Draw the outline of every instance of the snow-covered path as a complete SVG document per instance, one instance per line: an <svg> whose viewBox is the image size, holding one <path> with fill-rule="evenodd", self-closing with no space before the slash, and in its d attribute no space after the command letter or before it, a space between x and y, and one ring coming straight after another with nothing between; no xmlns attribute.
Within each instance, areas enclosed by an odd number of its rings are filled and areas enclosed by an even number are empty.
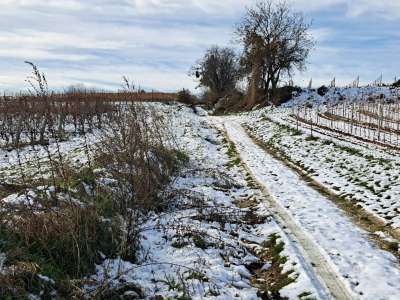
<svg viewBox="0 0 400 300"><path fill-rule="evenodd" d="M320 276L336 299L346 299L351 297L358 299L400 299L400 268L396 259L393 255L378 248L368 239L368 233L356 226L343 212L327 199L302 181L296 173L272 157L253 142L237 120L229 118L223 120L228 136L235 145L243 161L257 181L265 187L271 197L271 204L302 247L307 257L315 267L316 273Z"/></svg>

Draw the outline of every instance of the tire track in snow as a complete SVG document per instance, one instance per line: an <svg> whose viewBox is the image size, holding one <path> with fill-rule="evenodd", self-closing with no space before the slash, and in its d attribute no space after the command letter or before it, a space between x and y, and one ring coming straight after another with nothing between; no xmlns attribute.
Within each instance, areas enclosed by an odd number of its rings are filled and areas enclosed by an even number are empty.
<svg viewBox="0 0 400 300"><path fill-rule="evenodd" d="M275 213L281 218L283 223L290 231L301 247L307 260L311 262L317 275L325 284L334 299L398 299L400 292L400 271L393 256L375 247L368 239L368 234L354 225L334 204L314 190L303 183L297 174L272 157L252 141L240 124L232 118L224 122L228 136L235 145L243 161L254 178L264 190Z"/></svg>

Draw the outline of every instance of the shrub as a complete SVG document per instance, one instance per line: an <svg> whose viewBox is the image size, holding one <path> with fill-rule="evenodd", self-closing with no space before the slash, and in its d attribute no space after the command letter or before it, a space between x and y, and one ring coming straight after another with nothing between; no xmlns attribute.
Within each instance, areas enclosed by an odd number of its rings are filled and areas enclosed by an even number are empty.
<svg viewBox="0 0 400 300"><path fill-rule="evenodd" d="M242 110L243 101L244 99L244 95L241 91L237 90L232 90L231 92L224 97L219 100L215 105L215 112L216 114L233 112L237 112Z"/></svg>
<svg viewBox="0 0 400 300"><path fill-rule="evenodd" d="M163 197L162 192L179 168L188 160L184 153L177 151L174 136L167 122L152 106L136 103L120 109L118 117L111 122L101 141L96 148L97 155L96 162L115 183L109 190L110 196L105 203L107 207L113 207L124 220L123 230L125 234L121 242L121 256L127 260L134 261L139 245L140 226L146 218L149 212L164 210L169 204L169 198ZM105 195L102 190L99 195Z"/></svg>
<svg viewBox="0 0 400 300"><path fill-rule="evenodd" d="M38 295L40 294L42 299L51 299L52 292L54 289L54 283L38 275L38 268L35 264L29 263L20 263L13 265L12 272L6 273L0 273L0 299L29 299L27 296L27 291L33 294Z"/></svg>
<svg viewBox="0 0 400 300"><path fill-rule="evenodd" d="M113 116L115 106L122 102L126 103L151 101L171 102L176 100L177 95L169 93L144 93L129 84L129 89L115 93L100 91L89 89L82 85L72 86L60 93L56 93L49 90L46 78L33 63L27 62L33 69L32 75L27 78L30 88L30 92L0 97L0 147L17 148L29 145L48 145L50 139L66 140L70 135L75 134L83 135L96 129L101 129L109 122L108 118ZM186 100L190 105L195 99L190 94Z"/></svg>
<svg viewBox="0 0 400 300"><path fill-rule="evenodd" d="M221 95L218 94L210 90L206 90L201 96L201 102L205 104L208 107L206 108L212 109L214 106L218 105L218 101L221 100Z"/></svg>
<svg viewBox="0 0 400 300"><path fill-rule="evenodd" d="M197 99L190 91L186 89L183 89L177 93L177 101L182 103L190 105L194 105L197 101Z"/></svg>
<svg viewBox="0 0 400 300"><path fill-rule="evenodd" d="M299 93L303 90L299 87L294 86L285 86L276 89L272 98L272 101L274 105L278 106L292 99L294 94Z"/></svg>
<svg viewBox="0 0 400 300"><path fill-rule="evenodd" d="M70 278L79 278L94 271L95 264L101 262L100 252L108 256L115 256L118 252L118 245L121 235L117 226L113 226L108 222L104 221L94 207L84 207L73 205L66 205L65 207L56 209L48 209L41 212L30 209L21 209L18 213L12 212L2 216L1 231L5 243L1 244L0 251L7 252L7 265L16 265L20 263L28 263L37 265L41 274L56 280L64 280Z"/></svg>
<svg viewBox="0 0 400 300"><path fill-rule="evenodd" d="M162 204L158 201L154 201L162 187L168 182L175 170L178 154L175 148L174 136L167 123L153 108L137 103L121 110L103 135L102 141L96 149L98 155L97 162L106 169L108 174L119 183L114 193L119 202L120 208L128 208L146 211L154 209Z"/></svg>
<svg viewBox="0 0 400 300"><path fill-rule="evenodd" d="M33 192L33 205L0 203L0 253L5 253L7 259L0 275L0 299L21 299L30 293L46 297L56 290L61 294L68 294L70 288L79 290L79 279L95 272L95 266L107 258L121 257L135 263L139 247L141 227L151 212L165 209L171 200L162 195L163 190L180 167L189 160L186 154L178 150L168 121L156 111L155 106L131 101L134 94L128 86L117 103L106 102L105 107L100 106L104 95L73 89L62 95L62 100L56 102L57 96L46 93L17 100L34 110L26 112L17 109L10 114L10 107L17 107L20 102L14 103L7 98L0 98L0 138L3 138L4 130L12 135L24 131L14 124L16 120L30 120L25 130L36 132L43 121L46 125L45 138L53 138L57 149L55 154L51 154L47 146L32 149L36 151L47 150L47 159L36 158L39 174L30 179L20 167L24 185L17 191ZM55 133L57 121L77 123L81 135L87 134L87 125L91 129L96 118L100 124L98 132L102 138L99 144L89 146L86 137L83 151L87 156L87 164L78 168L73 164L67 167L70 162L60 150L60 136ZM34 116L41 116L37 121Z"/></svg>
<svg viewBox="0 0 400 300"><path fill-rule="evenodd" d="M317 90L318 95L323 96L325 96L329 90L329 88L323 85L324 86L319 87Z"/></svg>

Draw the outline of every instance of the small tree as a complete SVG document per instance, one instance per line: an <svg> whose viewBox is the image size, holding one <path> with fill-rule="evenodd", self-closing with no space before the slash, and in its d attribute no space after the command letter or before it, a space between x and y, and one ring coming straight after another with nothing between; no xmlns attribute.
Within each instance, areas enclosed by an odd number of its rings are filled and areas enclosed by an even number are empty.
<svg viewBox="0 0 400 300"><path fill-rule="evenodd" d="M305 67L305 63L310 51L314 44L314 41L309 33L310 24L306 22L302 14L293 12L285 1L281 2L277 2L272 0L265 0L257 3L255 7L247 9L246 15L236 29L236 35L238 39L243 45L243 53L241 61L244 70L249 76L249 87L247 103L248 108L254 106L260 95L260 90L265 95L273 95L282 76L287 75L290 77L295 69L303 70Z"/></svg>
<svg viewBox="0 0 400 300"><path fill-rule="evenodd" d="M214 94L213 102L217 102L218 98L223 96L234 90L239 78L239 65L237 57L233 49L229 48L221 48L217 46L214 46L207 50L203 58L198 61L196 65L191 68L191 75L197 76L195 77L199 79L199 86L202 87L208 88L210 92Z"/></svg>

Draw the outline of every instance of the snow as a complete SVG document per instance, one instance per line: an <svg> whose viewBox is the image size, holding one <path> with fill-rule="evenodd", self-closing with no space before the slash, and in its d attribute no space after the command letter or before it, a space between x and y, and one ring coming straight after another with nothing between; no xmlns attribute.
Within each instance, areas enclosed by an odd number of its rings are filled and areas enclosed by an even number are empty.
<svg viewBox="0 0 400 300"><path fill-rule="evenodd" d="M398 172L400 161L396 153L349 138L344 139L322 130L314 133L318 140L307 141L308 129L305 125L300 128L302 134L292 135L295 126L289 116L292 105L304 104L311 99L323 104L326 100L339 101L339 92L349 98L369 93L390 97L394 92L384 88L370 88L363 91L352 89L330 91L327 97L317 96L315 92L304 93L281 108L260 110L238 116L215 118L197 106L197 114L190 108L180 104L166 105L155 103L149 104L166 116L171 123L179 148L189 155L190 163L164 192L174 200L172 206L162 214L154 214L142 225L138 261L133 264L120 258L107 259L97 266L96 273L89 277L100 284L105 281L115 287L122 282L133 283L142 289L147 298L155 295L176 298L187 292L194 299L259 299L252 281L252 275L246 265L259 260L254 253L261 250L261 244L275 233L284 244L282 255L288 258L283 264L284 271L295 271L290 275L295 281L280 290L281 296L298 300L300 295L309 294L308 298L323 299L333 298L329 278L336 277L333 284L343 285L344 295L348 292L356 299L398 299L400 294L400 270L396 257L380 249L369 238L369 234L357 226L336 206L309 186L294 172L252 142L241 123L258 139L280 149L289 159L305 168L314 179L359 204L394 228L400 227L400 205L397 200L400 196L400 184ZM37 160L48 162L48 153L44 147L37 146L10 151L0 150L0 176L5 183L18 181L23 173L29 176L50 176L47 169L37 169ZM51 143L48 149L52 155L58 155L58 147L63 158L72 162L72 167L78 168L86 163L86 143L90 146L99 141L99 135L89 133L86 140L82 137L75 137L58 145ZM249 183L246 169L239 165L231 165L232 158L228 152L223 124L251 173L262 185L261 189ZM264 221L259 224L246 224L242 218L252 209L238 207L237 202L250 199L255 202L254 213ZM13 205L33 205L24 194L12 194L0 200ZM99 184L112 186L115 180L105 177L99 180ZM320 272L322 266L332 273L324 276ZM271 262L264 262L263 270L271 269ZM223 221L210 217L214 214L223 215ZM0 271L5 258L0 252ZM86 286L88 294L97 286ZM384 232L377 232L383 239L388 239ZM29 199L35 199L35 194L30 190ZM328 145L326 141L335 142Z"/></svg>
<svg viewBox="0 0 400 300"><path fill-rule="evenodd" d="M309 104L316 106L321 105L328 103L332 105L342 102L347 101L349 102L366 101L368 97L381 97L382 94L386 98L388 98L400 95L400 89L393 89L386 87L372 87L350 88L339 88L330 88L325 96L320 96L316 90L304 90L292 100L289 101L283 104L282 107L288 107L299 106Z"/></svg>
<svg viewBox="0 0 400 300"><path fill-rule="evenodd" d="M291 299L297 299L300 294L307 292L319 299L329 299L320 282L309 269L294 241L279 226L270 213L265 203L261 201L262 195L259 190L248 187L241 168L236 166L228 171L226 164L229 160L226 147L223 143L223 135L218 132L209 120L195 115L185 108L173 112L180 147L190 155L191 164L187 172L175 180L172 189L188 192L200 197L196 204L211 207L210 213L220 210L234 212L231 223L227 220L222 228L219 222L210 222L192 217L199 214L197 209L178 210L162 216L155 216L143 226L149 229L144 231L142 237L142 261L138 264L131 264L118 259L105 261L98 269L96 277L100 281L105 278L115 278L122 273L124 280L138 283L144 288L146 294L150 295L156 291L164 296L177 297L178 293L174 290L169 290L165 282L174 278L178 283L180 277L185 278L193 299L258 299L256 290L251 283L251 275L244 265L258 260L246 250L242 241L244 240L256 247L275 232L285 244L283 254L289 258L284 266L285 271L294 270L295 282L282 289L281 294ZM235 222L236 217L247 210L240 209L234 205L233 201L253 197L260 199L257 209L258 213L267 217L267 222L257 225L242 225ZM220 243L223 247L207 247L203 249L194 246L189 239L188 244L179 248L173 247L178 230L182 232L188 229L198 231L207 243ZM187 279L192 270L200 271L208 278L207 282ZM237 233L237 238L232 237L232 232ZM181 201L190 201L190 199L181 199ZM180 229L176 230L177 223Z"/></svg>
<svg viewBox="0 0 400 300"><path fill-rule="evenodd" d="M310 126L299 123L299 133L296 133L297 125L296 121L290 117L291 109L283 108L259 110L248 115L241 116L244 125L255 138L271 146L293 163L305 170L309 176L335 193L342 196L358 205L377 218L394 229L400 229L400 204L397 200L400 196L400 179L398 171L400 164L400 157L396 151L319 128L313 128L314 141L309 139L311 133ZM297 98L287 104L288 106L298 103ZM388 94L389 89L385 88Z"/></svg>
<svg viewBox="0 0 400 300"><path fill-rule="evenodd" d="M6 257L4 253L0 253L0 273L2 272L4 263L6 259Z"/></svg>
<svg viewBox="0 0 400 300"><path fill-rule="evenodd" d="M98 141L100 137L98 131L97 133L89 134L85 138L76 136L67 141L63 141L58 143L53 142L47 147L38 145L34 146L27 146L18 150L14 149L10 151L0 148L0 184L9 183L14 183L20 179L21 175L28 177L41 178L49 178L50 174L49 170L46 166L46 164L50 164L49 159L49 153L51 157L58 157L60 154L65 162L71 162L71 167L80 167L86 164L88 160L85 152L87 148L86 145L89 147Z"/></svg>
<svg viewBox="0 0 400 300"><path fill-rule="evenodd" d="M17 205L34 206L36 203L35 199L36 197L36 193L32 191L29 191L25 194L12 194L0 200L1 201L8 204L13 205Z"/></svg>
<svg viewBox="0 0 400 300"><path fill-rule="evenodd" d="M331 262L347 285L359 299L397 299L400 294L400 272L396 258L392 255L377 248L368 238L368 233L358 228L351 221L344 213L327 199L303 182L296 173L272 157L259 147L255 145L242 128L238 125L237 121L233 120L225 123L229 134L234 141L241 154L242 158L246 163L260 182L264 184L273 197L285 208L304 231L311 236L322 252L326 254Z"/></svg>
<svg viewBox="0 0 400 300"><path fill-rule="evenodd" d="M208 116L208 112L206 110L199 106L196 106L195 109L196 114L199 116Z"/></svg>

